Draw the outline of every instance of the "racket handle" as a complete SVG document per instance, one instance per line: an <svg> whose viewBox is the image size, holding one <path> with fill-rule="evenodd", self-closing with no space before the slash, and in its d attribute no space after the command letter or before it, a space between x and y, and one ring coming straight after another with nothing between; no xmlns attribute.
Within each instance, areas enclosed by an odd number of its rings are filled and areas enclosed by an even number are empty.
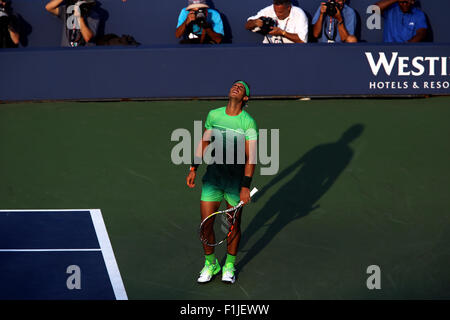
<svg viewBox="0 0 450 320"><path fill-rule="evenodd" d="M250 197L252 197L258 190L255 186L250 193ZM238 205L239 206L241 206L245 203L242 201L240 201Z"/></svg>

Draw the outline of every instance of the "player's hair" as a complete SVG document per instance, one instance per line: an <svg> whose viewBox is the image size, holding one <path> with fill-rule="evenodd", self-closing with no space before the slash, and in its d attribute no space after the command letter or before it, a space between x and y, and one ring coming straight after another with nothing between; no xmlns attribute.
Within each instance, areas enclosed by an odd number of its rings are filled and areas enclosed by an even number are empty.
<svg viewBox="0 0 450 320"><path fill-rule="evenodd" d="M250 100L251 88L247 81L241 80L237 80L233 82L233 85L237 83L238 82L244 82L247 86L249 90L249 94L247 96ZM242 109L246 107L248 107L248 99L247 102L243 102L242 107Z"/></svg>
<svg viewBox="0 0 450 320"><path fill-rule="evenodd" d="M243 80L237 80L233 82L233 85L239 82L242 82L246 84L249 90L249 94L247 95L250 99L251 89L251 87L247 81Z"/></svg>

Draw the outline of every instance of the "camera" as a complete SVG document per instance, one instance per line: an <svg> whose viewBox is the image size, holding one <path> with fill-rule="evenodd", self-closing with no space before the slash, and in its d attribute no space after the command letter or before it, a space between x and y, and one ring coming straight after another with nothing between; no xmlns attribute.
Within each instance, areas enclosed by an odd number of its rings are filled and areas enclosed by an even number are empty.
<svg viewBox="0 0 450 320"><path fill-rule="evenodd" d="M195 19L196 17L195 24L196 24L201 27L206 27L207 25L206 15L207 15L206 9L201 8L196 11L194 11L195 13Z"/></svg>
<svg viewBox="0 0 450 320"><path fill-rule="evenodd" d="M265 35L269 33L270 32L272 27L276 26L276 24L277 24L275 20L269 17L260 17L259 19L263 21L263 25L261 28L260 32Z"/></svg>
<svg viewBox="0 0 450 320"><path fill-rule="evenodd" d="M331 0L325 3L325 4L327 8L326 11L326 15L331 16L329 17L333 17L335 16L337 12L337 8L339 8L341 11L342 9L339 4L336 1L332 0Z"/></svg>

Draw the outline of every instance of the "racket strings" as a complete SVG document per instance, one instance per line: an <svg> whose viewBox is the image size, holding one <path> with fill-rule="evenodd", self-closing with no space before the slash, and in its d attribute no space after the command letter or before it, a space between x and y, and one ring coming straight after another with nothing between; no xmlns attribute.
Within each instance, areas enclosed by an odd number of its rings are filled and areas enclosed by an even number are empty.
<svg viewBox="0 0 450 320"><path fill-rule="evenodd" d="M219 212L212 215L206 218L203 222L200 229L200 237L203 242L208 245L213 246L218 245L222 243L226 240L230 242L232 240L230 237L236 229L237 216L240 208L237 208L231 211L225 210L228 212Z"/></svg>
<svg viewBox="0 0 450 320"><path fill-rule="evenodd" d="M207 244L212 244L216 243L214 230L213 226L215 221L216 216L212 216L212 217L206 219L203 224L201 228L200 233L202 241L206 243Z"/></svg>

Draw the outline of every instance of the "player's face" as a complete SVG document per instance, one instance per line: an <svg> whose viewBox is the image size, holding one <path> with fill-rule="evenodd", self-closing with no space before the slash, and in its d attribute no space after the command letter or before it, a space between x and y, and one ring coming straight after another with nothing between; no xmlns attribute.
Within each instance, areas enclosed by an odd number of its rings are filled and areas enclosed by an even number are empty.
<svg viewBox="0 0 450 320"><path fill-rule="evenodd" d="M414 1L415 0L400 0L398 3L400 8L403 13L407 13L410 12L412 5L413 7Z"/></svg>
<svg viewBox="0 0 450 320"><path fill-rule="evenodd" d="M287 18L289 16L291 8L291 5L280 4L278 5L274 4L273 6L277 17L279 18L277 19L283 20Z"/></svg>
<svg viewBox="0 0 450 320"><path fill-rule="evenodd" d="M236 98L240 100L241 100L245 97L246 91L246 90L243 84L241 83L235 83L231 88L229 93L229 97L232 98Z"/></svg>

